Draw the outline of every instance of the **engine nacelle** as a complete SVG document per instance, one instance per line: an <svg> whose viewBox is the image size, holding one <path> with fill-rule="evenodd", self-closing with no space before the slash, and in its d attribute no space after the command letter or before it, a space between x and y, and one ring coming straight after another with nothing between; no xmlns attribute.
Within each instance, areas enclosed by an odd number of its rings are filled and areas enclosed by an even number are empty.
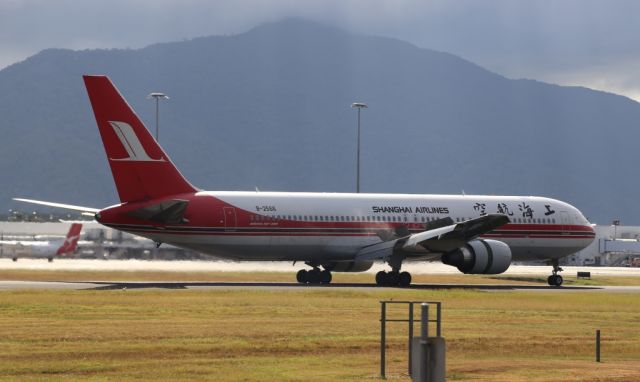
<svg viewBox="0 0 640 382"><path fill-rule="evenodd" d="M329 271L340 272L363 272L369 270L373 265L373 261L336 261L322 264L323 268Z"/></svg>
<svg viewBox="0 0 640 382"><path fill-rule="evenodd" d="M473 240L457 250L443 255L441 260L445 264L455 266L462 272L466 274L499 274L504 272L509 268L512 258L511 250L507 244L500 241L492 240Z"/></svg>

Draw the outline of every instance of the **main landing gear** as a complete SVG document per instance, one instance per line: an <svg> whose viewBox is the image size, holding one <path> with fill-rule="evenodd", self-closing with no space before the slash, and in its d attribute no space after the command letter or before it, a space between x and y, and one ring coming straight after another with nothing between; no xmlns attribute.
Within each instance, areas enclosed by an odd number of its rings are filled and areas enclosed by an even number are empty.
<svg viewBox="0 0 640 382"><path fill-rule="evenodd" d="M548 284L551 286L559 287L563 284L563 280L562 276L558 274L560 272L564 270L559 266L559 263L558 259L552 259L551 263L553 267L552 276L551 274L548 278Z"/></svg>
<svg viewBox="0 0 640 382"><path fill-rule="evenodd" d="M410 273L405 271L401 272L400 271L402 263L403 257L396 255L390 257L387 261L392 268L391 272L383 271L379 271L376 275L376 283L378 286L395 287L395 286L402 287L408 287L411 283L412 278Z"/></svg>
<svg viewBox="0 0 640 382"><path fill-rule="evenodd" d="M299 271L296 276L298 282L302 284L329 284L332 279L332 275L330 271L326 270L321 270L317 265L307 264L313 266L312 270L303 269Z"/></svg>

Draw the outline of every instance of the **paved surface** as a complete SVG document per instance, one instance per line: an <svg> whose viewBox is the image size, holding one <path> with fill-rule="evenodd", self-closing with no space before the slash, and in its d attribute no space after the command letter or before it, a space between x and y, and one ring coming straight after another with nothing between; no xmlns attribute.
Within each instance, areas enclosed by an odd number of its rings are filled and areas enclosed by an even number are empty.
<svg viewBox="0 0 640 382"><path fill-rule="evenodd" d="M89 271L134 271L175 272L291 272L307 267L298 263L295 267L291 263L277 262L186 261L105 260L92 260L58 259L51 263L41 259L20 259L16 262L6 259L0 259L0 270L44 270L84 272ZM202 289L227 288L231 289L246 288L297 290L301 288L369 289L378 288L375 284L336 283L324 286L308 286L295 283L257 282L136 282L78 282L0 281L0 290L37 289L96 290L131 289ZM555 292L603 292L640 293L640 287L581 287L569 286L555 288L544 285L525 286L517 285L437 284L414 284L410 288L416 290L477 289L490 292L520 290ZM579 271L589 271L594 276L640 276L640 268L582 267L564 267L563 276L575 275ZM407 263L402 268L414 274L459 274L458 269L439 263L422 263ZM550 274L551 266L528 266L512 265L504 275L532 275L545 277ZM372 274L385 268L384 264L376 264L367 273Z"/></svg>
<svg viewBox="0 0 640 382"><path fill-rule="evenodd" d="M0 291L7 290L42 289L65 290L122 290L145 289L165 289L169 290L184 289L206 290L211 289L272 289L287 290L314 289L382 289L374 284L341 283L319 286L308 286L295 283L259 282L130 282L67 282L45 281L0 281ZM418 290L469 289L481 290L489 292L510 291L532 291L562 293L570 292L587 293L591 292L640 293L640 286L600 286L596 287L576 286L558 288L545 286L495 285L451 284L416 284L407 289Z"/></svg>
<svg viewBox="0 0 640 382"><path fill-rule="evenodd" d="M139 271L194 272L292 272L308 267L299 262L294 267L291 262L237 262L216 260L208 261L159 261L137 260L97 260L75 259L57 259L50 263L43 259L19 259L16 263L6 258L0 258L0 270L53 270L76 271ZM574 275L579 271L588 271L595 276L640 276L640 268L610 267L574 267L566 266L562 275ZM407 262L403 265L403 269L413 274L460 274L456 268L437 262ZM551 272L551 266L542 265L536 266L512 265L503 275L529 275L548 276ZM381 263L375 265L365 273L373 274L388 267Z"/></svg>

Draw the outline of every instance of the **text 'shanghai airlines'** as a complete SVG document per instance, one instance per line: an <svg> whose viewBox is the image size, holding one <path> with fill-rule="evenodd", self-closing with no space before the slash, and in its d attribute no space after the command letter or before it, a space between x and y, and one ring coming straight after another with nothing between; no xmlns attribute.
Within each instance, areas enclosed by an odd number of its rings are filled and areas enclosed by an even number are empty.
<svg viewBox="0 0 640 382"><path fill-rule="evenodd" d="M63 204L23 200L95 214L95 219L103 225L149 238L159 244L166 243L212 255L238 260L284 261L305 262L311 269L298 271L297 280L301 283L330 283L332 272L358 272L368 270L375 261L385 261L392 270L376 273L376 284L387 286L409 286L412 275L400 271L404 261L441 261L469 274L498 274L507 270L513 260L549 260L554 269L548 280L550 285L562 285L558 260L590 245L595 236L592 226L578 209L564 202L544 197L392 194L203 191L190 184L181 174L107 76L83 76L121 203L101 210Z"/></svg>

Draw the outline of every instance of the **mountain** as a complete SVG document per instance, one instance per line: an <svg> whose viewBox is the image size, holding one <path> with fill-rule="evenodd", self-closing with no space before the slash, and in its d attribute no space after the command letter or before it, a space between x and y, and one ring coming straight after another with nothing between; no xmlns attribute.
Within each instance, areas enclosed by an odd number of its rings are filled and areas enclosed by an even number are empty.
<svg viewBox="0 0 640 382"><path fill-rule="evenodd" d="M186 41L157 44L141 49L82 50L49 49L0 71L0 175L0 208L32 208L9 201L13 195L97 207L117 203L117 197L81 77L85 74L108 74L151 130L155 125L155 103L145 97L152 91L163 91L172 98L160 104L160 142L189 180L198 187L210 190L270 190L343 192L355 190L356 111L349 106L353 102L366 102L370 107L362 112L362 191L367 192L517 194L550 196L569 202L582 210L590 219L603 225L618 217L626 224L640 224L640 206L636 201L635 166L638 156L640 105L629 98L579 87L563 87L534 81L508 79L450 54L421 48L395 39L355 34L298 19L291 19L264 25L239 35L206 37Z"/></svg>

